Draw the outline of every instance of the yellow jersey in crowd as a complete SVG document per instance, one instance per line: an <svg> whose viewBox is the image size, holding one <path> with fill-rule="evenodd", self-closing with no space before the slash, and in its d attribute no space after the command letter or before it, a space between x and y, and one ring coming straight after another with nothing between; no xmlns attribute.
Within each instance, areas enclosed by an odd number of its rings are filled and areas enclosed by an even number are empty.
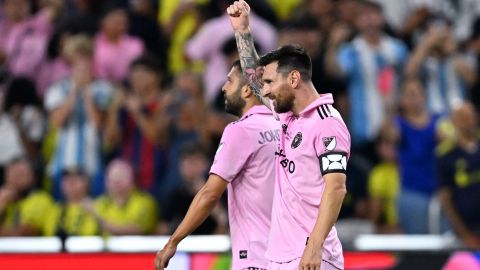
<svg viewBox="0 0 480 270"><path fill-rule="evenodd" d="M140 226L142 229L144 234L148 234L153 233L157 224L157 209L155 201L152 196L147 193L139 191L134 191L125 205L117 205L109 196L105 195L100 196L95 202L95 209L101 218L111 223L119 225L125 225L134 224Z"/></svg>

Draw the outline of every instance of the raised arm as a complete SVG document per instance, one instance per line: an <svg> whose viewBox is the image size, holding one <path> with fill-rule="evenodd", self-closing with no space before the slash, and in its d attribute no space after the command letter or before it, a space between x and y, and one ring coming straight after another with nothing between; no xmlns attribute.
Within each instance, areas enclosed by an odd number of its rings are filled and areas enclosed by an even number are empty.
<svg viewBox="0 0 480 270"><path fill-rule="evenodd" d="M227 8L227 14L229 15L231 24L234 31L242 69L244 75L248 80L256 95L262 98L261 91L262 87L261 72L257 64L259 57L254 46L253 38L249 26L249 21L250 7L245 1L241 0L234 3Z"/></svg>

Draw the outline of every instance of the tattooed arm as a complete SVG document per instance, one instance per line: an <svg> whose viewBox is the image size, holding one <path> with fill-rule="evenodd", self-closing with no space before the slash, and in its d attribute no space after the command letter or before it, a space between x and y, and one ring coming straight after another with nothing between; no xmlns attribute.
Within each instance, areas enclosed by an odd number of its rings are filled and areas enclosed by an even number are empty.
<svg viewBox="0 0 480 270"><path fill-rule="evenodd" d="M248 80L256 95L261 97L262 81L261 82L262 71L261 67L258 67L257 62L259 58L254 46L253 38L249 30L246 32L241 32L239 31L235 32L235 36L241 64L243 74Z"/></svg>
<svg viewBox="0 0 480 270"><path fill-rule="evenodd" d="M249 21L250 7L245 1L241 0L231 5L227 8L227 14L229 14L232 27L234 31L243 74L248 80L250 85L255 93L267 107L271 109L270 102L262 96L262 75L263 69L256 64L259 58L255 48L253 38L249 26Z"/></svg>

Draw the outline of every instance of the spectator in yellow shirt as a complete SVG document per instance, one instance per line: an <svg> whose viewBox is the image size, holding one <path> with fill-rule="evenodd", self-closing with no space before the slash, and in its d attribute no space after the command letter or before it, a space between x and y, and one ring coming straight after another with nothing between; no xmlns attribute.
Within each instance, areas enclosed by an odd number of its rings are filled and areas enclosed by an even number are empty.
<svg viewBox="0 0 480 270"><path fill-rule="evenodd" d="M103 235L142 235L152 233L157 224L157 207L154 199L148 193L135 189L134 180L133 168L128 162L118 159L111 162L107 168L106 177L106 187L107 193L101 196L92 203L85 203L85 207L91 211L95 216L101 227Z"/></svg>
<svg viewBox="0 0 480 270"><path fill-rule="evenodd" d="M38 236L42 234L46 219L46 215L51 209L53 202L50 195L46 192L35 189L35 176L31 163L25 159L16 159L7 166L5 172L5 184L0 189L0 236Z"/></svg>
<svg viewBox="0 0 480 270"><path fill-rule="evenodd" d="M395 134L393 130L386 125L380 132L376 147L377 153L381 161L371 170L368 181L368 190L370 205L370 211L369 216L371 220L375 225L377 233L394 233L399 231L398 226L397 210L396 202L399 190L399 176L396 158L396 151Z"/></svg>
<svg viewBox="0 0 480 270"><path fill-rule="evenodd" d="M64 172L61 183L61 187L63 198L65 198L65 202L56 204L48 214L45 227L44 234L46 236L51 236L56 235L61 237L74 236L89 236L99 234L100 228L94 216L83 207L83 203L85 200L89 200L89 182L90 180L84 172L78 169L72 168Z"/></svg>

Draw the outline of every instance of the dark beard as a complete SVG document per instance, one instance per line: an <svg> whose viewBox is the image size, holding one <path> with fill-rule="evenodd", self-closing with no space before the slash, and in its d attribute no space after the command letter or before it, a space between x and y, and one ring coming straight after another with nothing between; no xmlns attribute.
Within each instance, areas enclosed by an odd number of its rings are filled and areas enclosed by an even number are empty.
<svg viewBox="0 0 480 270"><path fill-rule="evenodd" d="M236 116L241 117L243 108L244 108L246 104L245 100L242 99L240 95L240 89L238 89L229 99L226 95L224 100L228 100L227 101L225 105L225 111Z"/></svg>
<svg viewBox="0 0 480 270"><path fill-rule="evenodd" d="M293 96L288 96L286 99L281 102L280 102L277 100L276 99L274 110L278 113L285 113L291 111L291 110L293 107L293 103L294 99Z"/></svg>

